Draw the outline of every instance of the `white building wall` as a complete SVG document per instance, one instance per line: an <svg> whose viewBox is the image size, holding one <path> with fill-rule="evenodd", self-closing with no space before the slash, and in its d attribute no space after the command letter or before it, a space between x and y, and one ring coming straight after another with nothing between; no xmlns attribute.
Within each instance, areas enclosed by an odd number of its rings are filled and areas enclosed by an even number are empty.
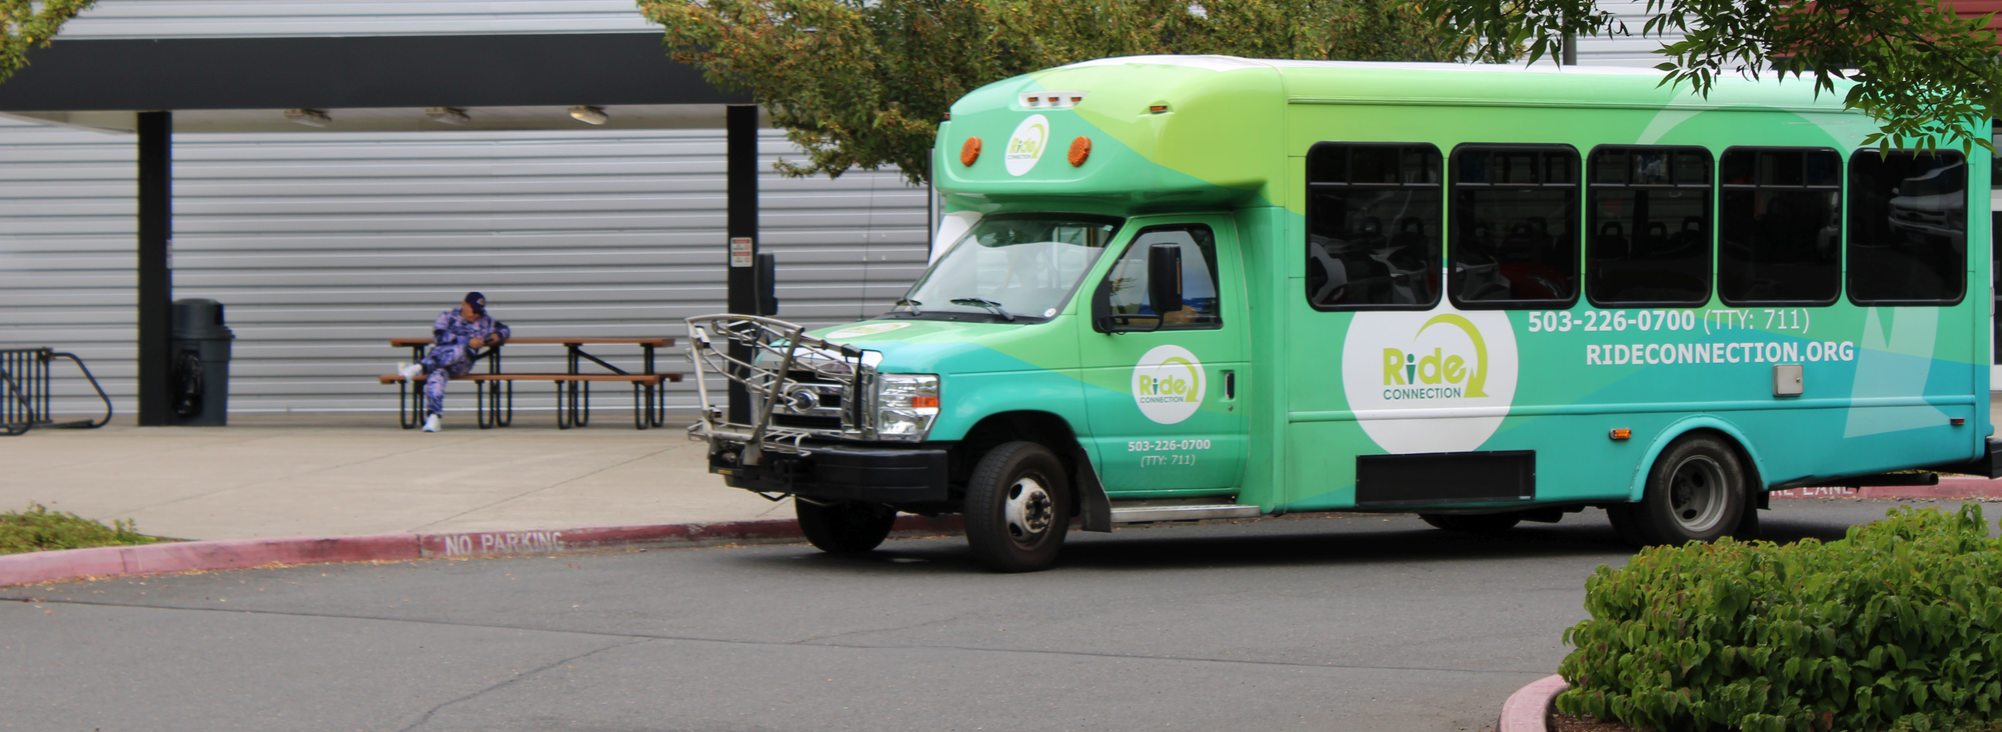
<svg viewBox="0 0 2002 732"><path fill-rule="evenodd" d="M61 38L150 38L480 34L589 33L642 32L659 30L642 17L633 0L101 0L63 28Z"/></svg>
<svg viewBox="0 0 2002 732"><path fill-rule="evenodd" d="M720 131L179 135L174 143L174 296L220 300L235 336L231 412L394 410L393 389L374 382L408 352L387 347L390 336L427 336L429 320L471 288L482 290L518 335L682 336L684 316L725 309L724 140ZM0 120L0 347L48 346L82 355L116 396L119 413L132 415L136 350L135 138ZM768 164L796 150L775 130L762 136L761 245L779 258L780 316L815 323L846 321L885 310L922 269L927 246L926 194L893 171L852 173L837 180L782 178ZM560 347L519 346L508 354L510 370L563 370ZM81 379L65 379L63 409L87 411ZM547 385L518 390L518 408L550 407ZM695 402L691 384L670 391L670 404L687 407ZM660 360L663 369L686 370L679 345ZM623 367L637 365L637 348L611 348Z"/></svg>
<svg viewBox="0 0 2002 732"><path fill-rule="evenodd" d="M1666 35L1659 34L1641 35L1648 17L1646 0L1598 0L1597 8L1614 14L1624 21L1631 35L1612 38L1601 36L1578 39L1578 61L1580 65L1611 66L1651 68L1666 60L1656 52L1665 44L1678 41L1683 37L1678 33Z"/></svg>

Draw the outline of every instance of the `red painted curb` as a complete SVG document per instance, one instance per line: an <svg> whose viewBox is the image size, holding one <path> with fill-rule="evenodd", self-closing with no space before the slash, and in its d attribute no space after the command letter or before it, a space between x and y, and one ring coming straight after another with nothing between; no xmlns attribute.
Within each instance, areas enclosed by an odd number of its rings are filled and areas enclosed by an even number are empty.
<svg viewBox="0 0 2002 732"><path fill-rule="evenodd" d="M471 532L448 534L395 534L345 537L310 537L179 542L126 547L110 547L30 553L0 556L0 587L42 582L201 570L241 569L260 566L373 561L402 561L433 557L465 557L543 554L598 547L667 543L680 544L792 540L801 537L796 522L790 519L553 530ZM899 517L894 532L903 534L957 532L962 524L958 518Z"/></svg>
<svg viewBox="0 0 2002 732"><path fill-rule="evenodd" d="M1548 719L1555 696L1568 688L1568 684L1558 675L1550 675L1523 687L1512 694L1504 703L1496 732L1542 732L1547 729Z"/></svg>

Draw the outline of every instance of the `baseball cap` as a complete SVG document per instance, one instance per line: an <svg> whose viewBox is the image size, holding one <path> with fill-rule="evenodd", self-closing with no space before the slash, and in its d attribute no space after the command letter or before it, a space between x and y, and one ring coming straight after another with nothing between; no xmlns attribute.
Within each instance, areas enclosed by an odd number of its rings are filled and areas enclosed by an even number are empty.
<svg viewBox="0 0 2002 732"><path fill-rule="evenodd" d="M477 291L473 291L466 294L462 301L471 306L475 313L480 314L485 314L486 308L486 299L483 294Z"/></svg>

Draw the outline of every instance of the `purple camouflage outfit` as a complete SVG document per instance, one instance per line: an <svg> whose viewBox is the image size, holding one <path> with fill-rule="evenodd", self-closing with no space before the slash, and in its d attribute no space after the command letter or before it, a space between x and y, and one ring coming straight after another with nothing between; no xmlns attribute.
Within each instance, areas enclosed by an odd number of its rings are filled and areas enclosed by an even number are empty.
<svg viewBox="0 0 2002 732"><path fill-rule="evenodd" d="M499 341L506 341L512 333L507 325L482 312L472 321L463 320L459 307L454 307L443 311L433 324L434 342L420 363L426 375L425 389L427 414L442 415L444 411L443 402L447 384L452 376L463 376L470 370L473 351L469 344L476 339L497 337Z"/></svg>

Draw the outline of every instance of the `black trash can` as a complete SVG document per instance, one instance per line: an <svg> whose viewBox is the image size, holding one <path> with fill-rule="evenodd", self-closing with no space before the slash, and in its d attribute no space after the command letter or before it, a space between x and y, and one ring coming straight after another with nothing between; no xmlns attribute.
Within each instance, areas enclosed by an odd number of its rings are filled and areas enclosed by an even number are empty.
<svg viewBox="0 0 2002 732"><path fill-rule="evenodd" d="M172 336L172 369L169 383L171 406L175 424L193 426L225 426L227 421L227 400L229 389L229 364L234 333L225 325L223 305L218 301L207 299L182 299L174 302Z"/></svg>

